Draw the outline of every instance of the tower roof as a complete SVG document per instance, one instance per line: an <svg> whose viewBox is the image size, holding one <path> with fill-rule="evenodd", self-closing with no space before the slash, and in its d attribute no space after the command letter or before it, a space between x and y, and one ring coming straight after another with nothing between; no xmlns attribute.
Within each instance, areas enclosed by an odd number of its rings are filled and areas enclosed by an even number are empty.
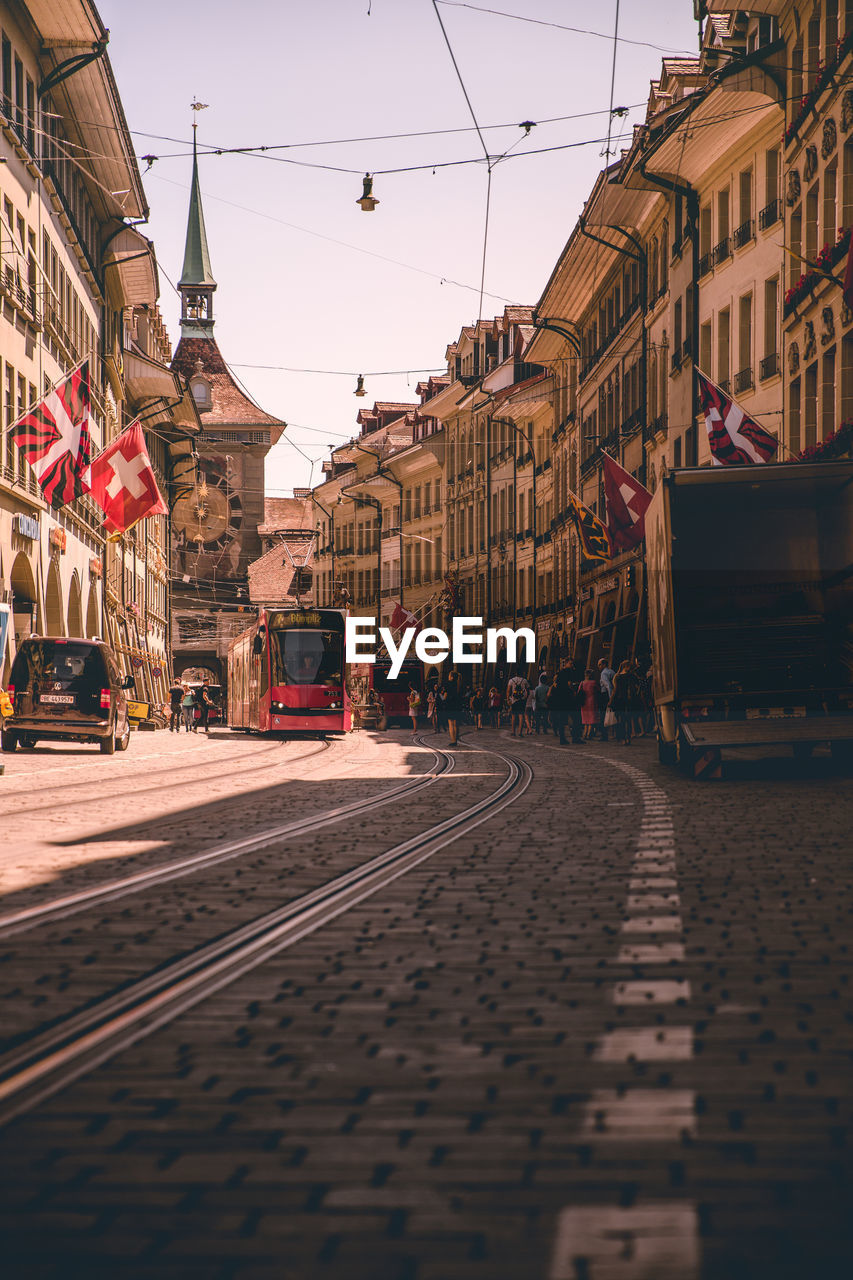
<svg viewBox="0 0 853 1280"><path fill-rule="evenodd" d="M196 140L194 132L193 145L193 170L184 258L179 287L194 286L217 286L212 273L202 205L198 170Z"/></svg>

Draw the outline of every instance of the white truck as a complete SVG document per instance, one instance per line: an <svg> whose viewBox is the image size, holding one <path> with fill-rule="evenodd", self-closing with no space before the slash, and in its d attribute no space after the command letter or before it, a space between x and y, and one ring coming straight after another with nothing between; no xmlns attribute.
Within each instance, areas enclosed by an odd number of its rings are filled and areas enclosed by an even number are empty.
<svg viewBox="0 0 853 1280"><path fill-rule="evenodd" d="M848 757L853 751L853 460L846 460L678 470L664 477L646 514L646 556L650 630L660 759L695 777L720 776L722 751L727 748L790 745L796 755L809 755L817 743L828 743L834 755Z"/></svg>

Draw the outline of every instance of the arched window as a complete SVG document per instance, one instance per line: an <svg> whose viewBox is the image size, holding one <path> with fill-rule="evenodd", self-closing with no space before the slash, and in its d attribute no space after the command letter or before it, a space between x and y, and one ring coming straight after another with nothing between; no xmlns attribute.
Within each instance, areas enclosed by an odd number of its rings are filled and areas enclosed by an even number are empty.
<svg viewBox="0 0 853 1280"><path fill-rule="evenodd" d="M190 381L190 389L196 404L200 411L209 410L212 406L212 396L210 383L203 377L196 375Z"/></svg>

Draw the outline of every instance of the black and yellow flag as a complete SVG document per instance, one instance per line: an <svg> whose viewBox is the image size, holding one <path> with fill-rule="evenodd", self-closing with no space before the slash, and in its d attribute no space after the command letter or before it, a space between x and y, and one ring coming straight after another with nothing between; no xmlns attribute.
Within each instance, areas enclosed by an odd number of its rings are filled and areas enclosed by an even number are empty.
<svg viewBox="0 0 853 1280"><path fill-rule="evenodd" d="M583 559L595 563L609 562L612 555L608 532L602 521L573 494L569 492L568 500L581 545Z"/></svg>

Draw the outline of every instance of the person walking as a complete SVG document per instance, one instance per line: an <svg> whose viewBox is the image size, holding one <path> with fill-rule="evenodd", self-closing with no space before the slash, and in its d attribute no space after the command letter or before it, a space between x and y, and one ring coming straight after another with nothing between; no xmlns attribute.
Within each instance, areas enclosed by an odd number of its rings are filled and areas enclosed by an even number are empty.
<svg viewBox="0 0 853 1280"><path fill-rule="evenodd" d="M483 727L483 716L485 699L482 687L477 687L472 694L470 701L470 708L475 729L480 731Z"/></svg>
<svg viewBox="0 0 853 1280"><path fill-rule="evenodd" d="M186 682L182 687L183 689L183 696L180 703L181 713L181 718L186 732L194 731L195 695Z"/></svg>
<svg viewBox="0 0 853 1280"><path fill-rule="evenodd" d="M488 699L488 714L490 727L497 729L500 727L500 714L502 702L502 698L501 693L497 686L493 685L489 690Z"/></svg>
<svg viewBox="0 0 853 1280"><path fill-rule="evenodd" d="M534 706L535 728L536 734L547 733L548 713L548 698L551 688L550 679L544 671L540 673L539 681L534 692Z"/></svg>
<svg viewBox="0 0 853 1280"><path fill-rule="evenodd" d="M177 678L172 681L169 691L169 703L170 719L169 726L170 732L179 732L181 721L181 705L184 694L184 686Z"/></svg>
<svg viewBox="0 0 853 1280"><path fill-rule="evenodd" d="M614 690L609 706L617 716L617 736L626 746L631 745L633 720L637 697L637 686L630 659L626 659L621 664L614 678Z"/></svg>
<svg viewBox="0 0 853 1280"><path fill-rule="evenodd" d="M565 733L567 719L574 700L575 702L574 685L571 679L571 670L567 660L563 662L547 694L547 704L548 716L553 733L558 737L560 745L568 745Z"/></svg>
<svg viewBox="0 0 853 1280"><path fill-rule="evenodd" d="M458 670L452 669L440 691L439 698L442 703L450 740L449 745L455 747L458 742L458 724L460 711L461 695L460 678Z"/></svg>
<svg viewBox="0 0 853 1280"><path fill-rule="evenodd" d="M615 673L607 659L601 658L598 663L598 669L600 685L599 704L600 718L599 722L601 741L607 741L608 735L608 727L606 723L606 714L613 691L613 678Z"/></svg>
<svg viewBox="0 0 853 1280"><path fill-rule="evenodd" d="M415 686L410 686L407 699L408 703L410 717L412 721L412 726L413 736L417 731L418 721L421 705L421 694Z"/></svg>
<svg viewBox="0 0 853 1280"><path fill-rule="evenodd" d="M578 694L582 698L581 709L581 716L583 727L583 740L588 740L593 736L595 729L599 722L599 711L598 700L600 689L600 683L595 677L597 673L590 667L585 673L585 677L578 687Z"/></svg>
<svg viewBox="0 0 853 1280"><path fill-rule="evenodd" d="M437 712L437 687L431 683L427 691L426 706L427 717L433 731L437 731L438 727Z"/></svg>
<svg viewBox="0 0 853 1280"><path fill-rule="evenodd" d="M527 698L530 691L527 680L522 675L515 675L509 681L507 687L507 697L509 705L511 720L511 737L522 736L523 732L525 710Z"/></svg>
<svg viewBox="0 0 853 1280"><path fill-rule="evenodd" d="M209 679L205 678L200 689L197 691L197 704L200 711L199 722L199 727L203 728L205 734L209 735L209 717L213 702L210 692L209 685Z"/></svg>

